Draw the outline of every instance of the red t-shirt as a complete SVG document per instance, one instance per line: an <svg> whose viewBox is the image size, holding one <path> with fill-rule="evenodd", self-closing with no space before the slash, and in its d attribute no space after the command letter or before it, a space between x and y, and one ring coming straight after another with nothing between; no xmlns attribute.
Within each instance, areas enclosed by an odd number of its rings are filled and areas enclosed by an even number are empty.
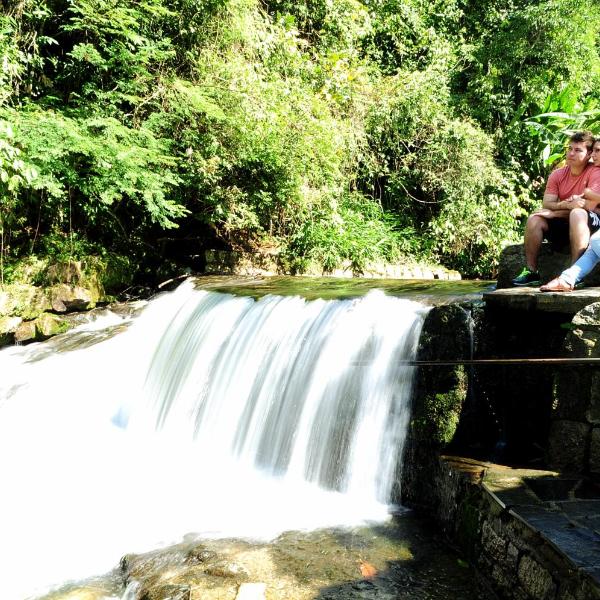
<svg viewBox="0 0 600 600"><path fill-rule="evenodd" d="M550 194L557 195L560 200L564 200L572 196L582 194L586 187L596 192L600 193L600 168L589 163L580 175L576 176L572 176L570 172L570 167L566 166L555 170L550 174L544 194Z"/></svg>

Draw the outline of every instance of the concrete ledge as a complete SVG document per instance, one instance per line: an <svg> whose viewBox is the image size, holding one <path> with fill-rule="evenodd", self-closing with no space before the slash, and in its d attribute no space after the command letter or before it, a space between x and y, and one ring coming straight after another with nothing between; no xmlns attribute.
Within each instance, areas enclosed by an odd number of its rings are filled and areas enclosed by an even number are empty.
<svg viewBox="0 0 600 600"><path fill-rule="evenodd" d="M588 287L570 292L540 292L538 288L526 287L516 288L512 287L483 293L483 299L488 306L514 310L552 312L573 315L588 305L600 300L600 287Z"/></svg>

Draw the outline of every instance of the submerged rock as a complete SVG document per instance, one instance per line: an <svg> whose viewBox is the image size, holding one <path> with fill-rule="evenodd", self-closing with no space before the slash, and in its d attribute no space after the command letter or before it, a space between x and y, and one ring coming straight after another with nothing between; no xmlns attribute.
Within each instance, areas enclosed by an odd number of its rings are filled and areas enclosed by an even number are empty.
<svg viewBox="0 0 600 600"><path fill-rule="evenodd" d="M167 597L176 600L192 600L196 598L234 598L239 586L248 580L248 572L230 556L208 548L205 544L191 543L177 546L140 555L126 555L121 561L121 570L125 584L137 583L135 595L135 600L162 600ZM211 590L220 590L221 596L212 594Z"/></svg>
<svg viewBox="0 0 600 600"><path fill-rule="evenodd" d="M473 580L473 574L466 563L457 562L456 556L445 548L423 521L408 513L391 522L367 527L329 529L310 532L286 532L270 543L253 542L235 539L193 541L141 555L128 555L120 562L128 600L264 600L313 600L317 598L324 600L480 600L487 596L480 594Z"/></svg>

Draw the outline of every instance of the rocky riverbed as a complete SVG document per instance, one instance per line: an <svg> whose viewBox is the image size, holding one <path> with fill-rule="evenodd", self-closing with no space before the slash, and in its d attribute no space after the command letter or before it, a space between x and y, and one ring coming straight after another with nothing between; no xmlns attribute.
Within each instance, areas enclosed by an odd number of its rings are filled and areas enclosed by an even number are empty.
<svg viewBox="0 0 600 600"><path fill-rule="evenodd" d="M311 532L286 532L270 543L263 543L232 539L200 540L191 535L181 544L139 555L128 555L122 558L119 568L105 577L71 585L44 597L44 600L103 600L108 597L130 600L233 600L241 598L276 600L350 600L354 599L425 600L483 600L490 597L478 587L474 572L460 556L446 546L429 523L410 513L403 513L388 523L359 528L322 530Z"/></svg>

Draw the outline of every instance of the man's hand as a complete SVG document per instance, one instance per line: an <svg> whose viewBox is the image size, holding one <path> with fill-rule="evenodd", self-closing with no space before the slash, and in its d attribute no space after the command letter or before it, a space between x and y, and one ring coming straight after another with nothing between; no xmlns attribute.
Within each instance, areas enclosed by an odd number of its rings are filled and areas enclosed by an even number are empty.
<svg viewBox="0 0 600 600"><path fill-rule="evenodd" d="M569 198L558 204L565 204L565 208L569 210L576 208L586 208L586 201L583 197L583 195L574 195Z"/></svg>

